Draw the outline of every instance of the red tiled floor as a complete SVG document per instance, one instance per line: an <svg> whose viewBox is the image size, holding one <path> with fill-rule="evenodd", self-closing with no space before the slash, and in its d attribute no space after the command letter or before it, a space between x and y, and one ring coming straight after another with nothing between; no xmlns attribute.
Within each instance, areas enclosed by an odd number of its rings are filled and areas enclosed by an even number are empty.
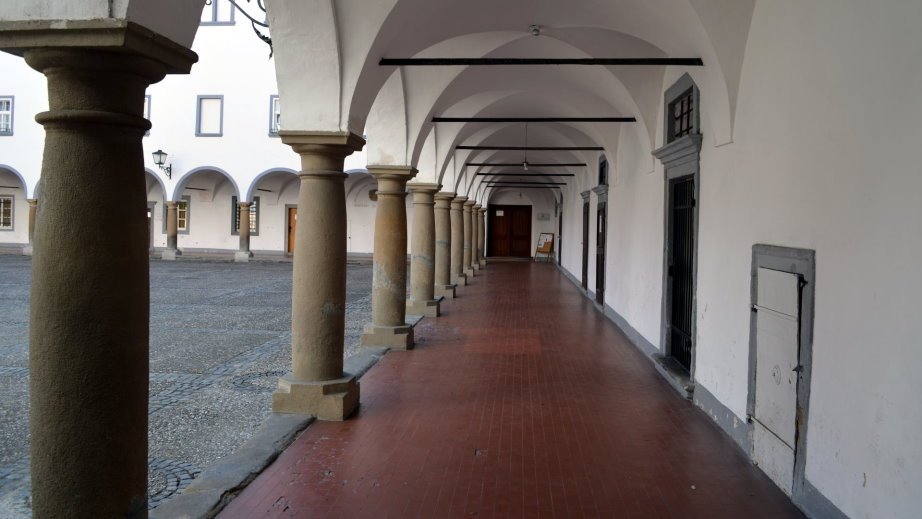
<svg viewBox="0 0 922 519"><path fill-rule="evenodd" d="M591 517L762 518L802 517L785 496L741 454L708 417L670 389L647 360L553 266L524 263L497 263L480 273L470 286L459 288L460 298L445 303L443 317L424 320L416 330L417 350L390 353L361 380L362 407L348 422L316 422L222 513L223 518L278 517L425 517Z"/></svg>

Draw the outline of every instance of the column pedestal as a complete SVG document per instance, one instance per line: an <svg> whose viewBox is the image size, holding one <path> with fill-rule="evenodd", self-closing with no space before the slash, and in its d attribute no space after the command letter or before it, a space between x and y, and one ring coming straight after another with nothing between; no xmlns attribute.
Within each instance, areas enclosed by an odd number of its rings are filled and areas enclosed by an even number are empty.
<svg viewBox="0 0 922 519"><path fill-rule="evenodd" d="M378 201L375 220L372 302L372 323L365 326L361 341L361 346L385 347L402 350L413 349L413 328L406 323L407 270L406 259L407 244L406 195L406 183L416 175L416 170L409 167L393 166L368 166L369 173L378 181Z"/></svg>
<svg viewBox="0 0 922 519"><path fill-rule="evenodd" d="M234 262L247 262L254 256L250 250L250 211L251 203L247 202L238 202L239 212L239 226L238 230L239 236L239 250L235 253Z"/></svg>
<svg viewBox="0 0 922 519"><path fill-rule="evenodd" d="M280 131L281 140L301 156L299 200L299 219L295 238L300 247L293 261L292 316L292 372L279 379L279 388L273 395L273 412L311 414L322 420L345 420L359 405L360 387L354 375L343 372L343 348L346 289L346 219L343 162L346 156L363 147L365 141L352 133Z"/></svg>
<svg viewBox="0 0 922 519"><path fill-rule="evenodd" d="M34 231L38 199L26 199L29 207L28 224L28 244L23 249L23 255L32 256L33 252Z"/></svg>
<svg viewBox="0 0 922 519"><path fill-rule="evenodd" d="M450 216L451 236L451 256L450 261L451 283L457 286L466 286L467 282L467 277L464 270L464 236L463 207L468 197L455 197L451 202Z"/></svg>
<svg viewBox="0 0 922 519"><path fill-rule="evenodd" d="M173 261L183 253L178 248L178 212L179 202L166 201L167 213L167 248L163 251L161 256L163 260Z"/></svg>
<svg viewBox="0 0 922 519"><path fill-rule="evenodd" d="M408 188L413 197L413 231L411 243L412 254L411 261L411 296L406 302L406 313L414 315L419 315L427 317L438 317L440 313L440 304L442 297L435 298L435 260L436 248L435 237L434 196L440 187L438 184L410 183Z"/></svg>

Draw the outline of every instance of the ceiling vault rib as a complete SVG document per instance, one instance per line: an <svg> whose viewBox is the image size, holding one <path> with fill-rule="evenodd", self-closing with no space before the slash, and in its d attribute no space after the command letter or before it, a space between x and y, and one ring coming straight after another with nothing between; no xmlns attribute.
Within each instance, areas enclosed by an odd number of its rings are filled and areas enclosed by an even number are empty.
<svg viewBox="0 0 922 519"><path fill-rule="evenodd" d="M378 66L524 66L554 66L567 65L592 66L704 66L703 60L699 58L665 58L382 58Z"/></svg>
<svg viewBox="0 0 922 519"><path fill-rule="evenodd" d="M528 167L584 167L588 165L585 163L558 163L554 164L546 163L539 163L533 164L529 163ZM478 163L470 162L465 164L465 166L482 167L482 166L521 167L522 163Z"/></svg>
<svg viewBox="0 0 922 519"><path fill-rule="evenodd" d="M455 148L461 150L485 150L508 151L595 151L604 151L604 147L594 146L566 146L562 147L544 146L464 146L460 145Z"/></svg>
<svg viewBox="0 0 922 519"><path fill-rule="evenodd" d="M613 123L636 122L636 117L542 117L526 118L502 117L433 117L431 122L437 123L441 122L458 123L525 123L548 122L571 123L585 122L586 123Z"/></svg>
<svg viewBox="0 0 922 519"><path fill-rule="evenodd" d="M476 176L494 176L523 177L573 177L576 175L572 173L549 173L545 174L537 173L524 173L506 172L501 173L477 173Z"/></svg>

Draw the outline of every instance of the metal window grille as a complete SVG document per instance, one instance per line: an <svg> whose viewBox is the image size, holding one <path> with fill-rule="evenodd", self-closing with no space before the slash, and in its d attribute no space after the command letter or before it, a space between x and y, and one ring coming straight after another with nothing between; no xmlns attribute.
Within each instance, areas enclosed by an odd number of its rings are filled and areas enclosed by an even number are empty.
<svg viewBox="0 0 922 519"><path fill-rule="evenodd" d="M690 89L684 93L669 106L672 114L672 140L680 138L693 133L694 129L694 94L693 89Z"/></svg>
<svg viewBox="0 0 922 519"><path fill-rule="evenodd" d="M278 96L272 96L271 108L270 133L275 134L279 133L280 127L280 104Z"/></svg>
<svg viewBox="0 0 922 519"><path fill-rule="evenodd" d="M12 134L12 117L13 101L11 97L0 97L0 134Z"/></svg>
<svg viewBox="0 0 922 519"><path fill-rule="evenodd" d="M259 197L254 197L253 201L250 205L250 211L249 215L250 225L250 232L252 236L258 233L258 219ZM233 228L235 233L239 233L240 225L240 209L237 197L232 197L234 220Z"/></svg>
<svg viewBox="0 0 922 519"><path fill-rule="evenodd" d="M0 229L7 230L12 230L13 226L13 200L12 196L0 196Z"/></svg>

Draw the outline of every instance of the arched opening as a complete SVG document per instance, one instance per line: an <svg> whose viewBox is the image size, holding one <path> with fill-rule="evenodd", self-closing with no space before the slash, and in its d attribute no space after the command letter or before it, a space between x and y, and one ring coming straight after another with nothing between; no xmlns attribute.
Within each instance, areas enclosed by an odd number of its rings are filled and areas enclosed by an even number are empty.
<svg viewBox="0 0 922 519"><path fill-rule="evenodd" d="M250 210L251 224L251 245L253 250L266 254L294 254L295 242L294 238L297 222L299 178L294 170L283 168L274 168L266 171L257 176L248 189L245 200L251 202Z"/></svg>
<svg viewBox="0 0 922 519"><path fill-rule="evenodd" d="M204 252L223 251L236 249L239 245L234 230L237 207L236 201L240 196L240 191L232 176L220 168L206 166L191 170L181 177L170 200L178 203L177 231L181 248Z"/></svg>

